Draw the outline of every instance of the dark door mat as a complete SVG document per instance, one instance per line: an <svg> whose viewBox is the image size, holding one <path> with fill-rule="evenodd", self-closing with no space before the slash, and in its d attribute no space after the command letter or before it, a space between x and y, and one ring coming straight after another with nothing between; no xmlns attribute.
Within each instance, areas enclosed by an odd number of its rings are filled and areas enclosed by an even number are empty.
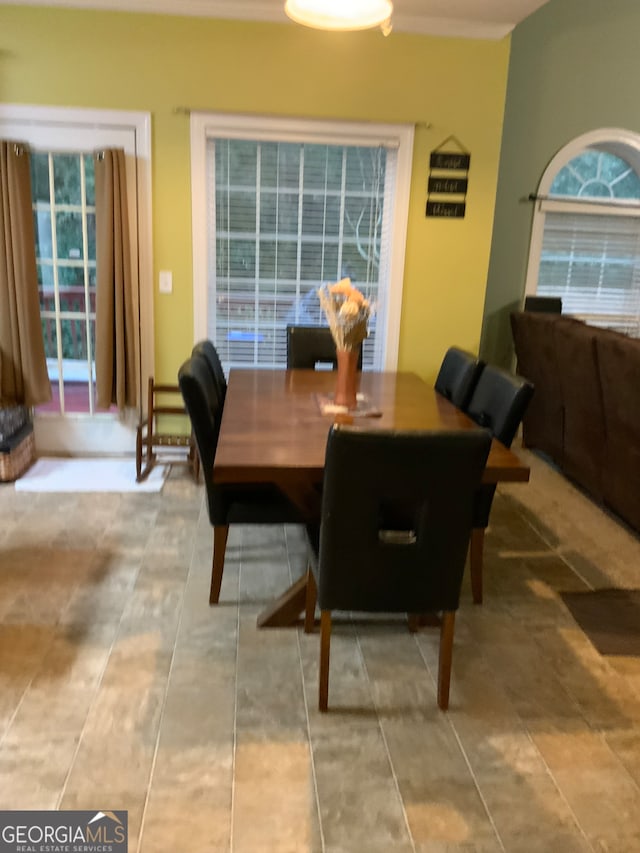
<svg viewBox="0 0 640 853"><path fill-rule="evenodd" d="M587 592L566 592L560 593L564 602L580 627L585 632L596 649L603 655L640 656L640 589L601 589Z"/></svg>

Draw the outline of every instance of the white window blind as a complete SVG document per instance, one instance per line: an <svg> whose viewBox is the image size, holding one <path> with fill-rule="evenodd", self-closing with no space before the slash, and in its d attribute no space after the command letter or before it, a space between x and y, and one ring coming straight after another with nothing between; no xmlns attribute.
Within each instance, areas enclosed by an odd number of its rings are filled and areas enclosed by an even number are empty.
<svg viewBox="0 0 640 853"><path fill-rule="evenodd" d="M592 324L616 329L640 337L640 218L636 215L613 215L556 211L548 208L545 213L543 239L539 270L537 294L562 297L564 313L576 316Z"/></svg>
<svg viewBox="0 0 640 853"><path fill-rule="evenodd" d="M376 306L376 313L370 325L370 336L364 344L364 369L382 368L382 347L376 344L376 329L382 329L390 289L390 261L397 153L392 145L334 144L208 137L206 144L208 275L208 336L214 340L225 368L240 366L284 367L286 363L286 325L326 325L316 293L321 284L347 276Z"/></svg>

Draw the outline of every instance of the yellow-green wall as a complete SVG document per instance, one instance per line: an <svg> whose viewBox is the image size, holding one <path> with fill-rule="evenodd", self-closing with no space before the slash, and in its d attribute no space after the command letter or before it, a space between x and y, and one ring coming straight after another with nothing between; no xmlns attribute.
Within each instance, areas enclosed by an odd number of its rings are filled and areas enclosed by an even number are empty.
<svg viewBox="0 0 640 853"><path fill-rule="evenodd" d="M189 118L175 108L417 124L404 281L399 364L432 380L446 347L453 343L478 351L492 227L510 40L498 42L436 38L394 32L385 40L378 31L344 34L318 32L290 24L253 23L179 17L8 6L0 6L0 102L149 111L152 119L152 166L155 347L156 379L170 381L193 343ZM424 218L429 152L453 133L471 152L466 218L459 220ZM157 274L159 269L173 270L174 289L171 295L157 294Z"/></svg>

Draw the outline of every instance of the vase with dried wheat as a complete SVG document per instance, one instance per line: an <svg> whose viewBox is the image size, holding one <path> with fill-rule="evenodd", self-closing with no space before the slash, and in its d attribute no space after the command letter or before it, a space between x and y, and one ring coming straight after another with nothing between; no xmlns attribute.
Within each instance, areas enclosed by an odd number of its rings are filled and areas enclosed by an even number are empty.
<svg viewBox="0 0 640 853"><path fill-rule="evenodd" d="M321 306L326 316L336 346L337 364L336 389L334 399L335 404L351 410L357 408L357 395L358 379L357 370L360 348L364 340L368 335L368 325L371 312L371 304L357 288L352 285L348 277L336 283L324 285L318 292Z"/></svg>

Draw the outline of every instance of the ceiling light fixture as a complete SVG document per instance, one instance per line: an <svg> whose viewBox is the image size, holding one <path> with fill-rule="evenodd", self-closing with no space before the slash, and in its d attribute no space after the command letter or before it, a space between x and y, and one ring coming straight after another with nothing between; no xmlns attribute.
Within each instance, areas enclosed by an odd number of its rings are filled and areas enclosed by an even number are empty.
<svg viewBox="0 0 640 853"><path fill-rule="evenodd" d="M285 12L291 19L300 24L318 29L343 31L358 30L380 27L385 36L391 32L391 16L394 8L391 0L285 0Z"/></svg>

